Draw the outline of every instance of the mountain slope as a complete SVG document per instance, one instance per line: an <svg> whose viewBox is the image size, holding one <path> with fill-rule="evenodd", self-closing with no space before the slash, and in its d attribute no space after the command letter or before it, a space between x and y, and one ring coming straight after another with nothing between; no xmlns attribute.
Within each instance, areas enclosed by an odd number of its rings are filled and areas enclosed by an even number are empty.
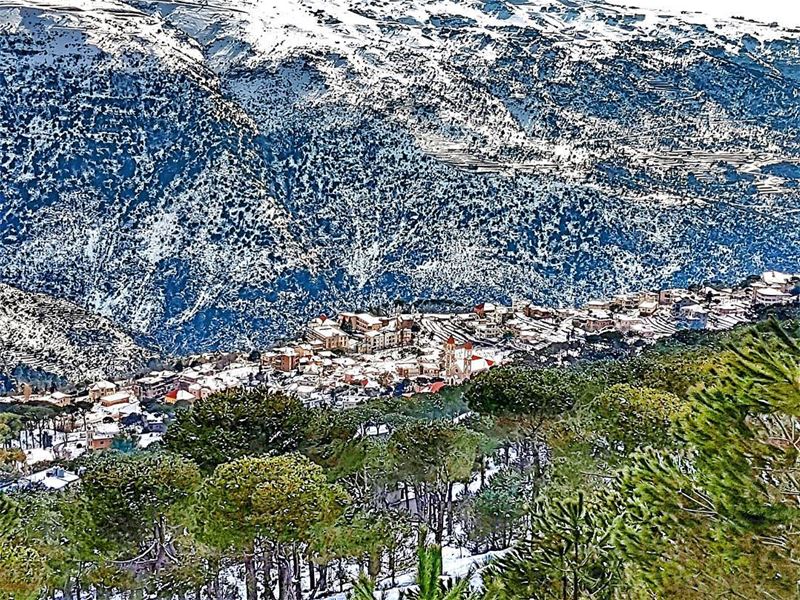
<svg viewBox="0 0 800 600"><path fill-rule="evenodd" d="M13 388L14 373L39 380L75 382L129 374L145 367L150 360L156 358L157 353L140 345L128 334L122 331L106 319L91 314L71 303L44 295L27 293L7 285L0 284L0 390Z"/></svg>
<svg viewBox="0 0 800 600"><path fill-rule="evenodd" d="M284 335L313 313L413 297L447 297L465 301L523 295L551 304L565 304L630 288L681 284L712 276L733 279L766 268L793 268L797 265L800 156L798 141L800 50L796 32L743 21L719 22L696 15L663 15L594 2L437 0L369 1L111 2L0 0L0 79L0 185L0 279L65 297L151 335L173 351L256 345Z"/></svg>

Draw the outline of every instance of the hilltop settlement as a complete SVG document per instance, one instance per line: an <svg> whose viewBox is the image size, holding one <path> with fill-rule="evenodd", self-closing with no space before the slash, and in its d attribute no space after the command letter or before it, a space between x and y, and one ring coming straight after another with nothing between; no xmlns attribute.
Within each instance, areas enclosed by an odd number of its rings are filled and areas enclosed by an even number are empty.
<svg viewBox="0 0 800 600"><path fill-rule="evenodd" d="M694 289L668 289L625 294L606 300L593 300L582 308L552 309L519 300L508 306L484 301L468 312L445 313L401 312L382 314L345 312L335 316L321 315L308 323L300 338L260 352L198 355L181 358L168 370L153 371L113 381L101 379L81 388L43 392L23 383L0 403L71 407L70 418L43 417L36 430L22 433L17 443L30 465L106 449L122 442L144 448L159 441L176 409L220 391L261 387L294 395L310 406L328 405L347 409L375 396L398 396L438 392L446 386L458 384L497 365L518 359L556 363L572 361L588 348L611 341L632 351L682 330L724 330L752 320L764 307L796 305L800 291L800 275L769 271L736 287L707 286ZM66 486L73 475L55 469L28 476L46 487Z"/></svg>

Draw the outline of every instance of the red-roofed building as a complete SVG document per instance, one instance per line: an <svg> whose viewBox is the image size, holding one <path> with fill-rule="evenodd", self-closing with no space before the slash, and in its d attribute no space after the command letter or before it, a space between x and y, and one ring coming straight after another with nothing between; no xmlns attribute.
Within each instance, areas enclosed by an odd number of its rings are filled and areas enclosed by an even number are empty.
<svg viewBox="0 0 800 600"><path fill-rule="evenodd" d="M195 396L190 392L186 390L178 388L176 388L168 392L165 396L165 402L168 404L174 404L177 402L182 401L191 403L195 400Z"/></svg>

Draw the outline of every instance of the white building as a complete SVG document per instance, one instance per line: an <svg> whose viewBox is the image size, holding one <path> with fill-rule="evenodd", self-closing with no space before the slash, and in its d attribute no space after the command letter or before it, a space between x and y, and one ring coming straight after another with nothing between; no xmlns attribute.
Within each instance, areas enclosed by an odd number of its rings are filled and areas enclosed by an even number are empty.
<svg viewBox="0 0 800 600"><path fill-rule="evenodd" d="M79 481L80 477L76 474L61 467L54 467L21 478L19 484L21 488L35 487L42 486L48 490L56 491L63 489L72 484Z"/></svg>
<svg viewBox="0 0 800 600"><path fill-rule="evenodd" d="M767 286L778 289L783 292L789 292L794 285L797 279L794 275L776 271L767 271L762 274L761 279Z"/></svg>
<svg viewBox="0 0 800 600"><path fill-rule="evenodd" d="M113 394L117 391L117 386L111 382L106 380L102 380L95 383L89 390L89 396L92 401L96 401L105 396Z"/></svg>
<svg viewBox="0 0 800 600"><path fill-rule="evenodd" d="M753 301L758 304L767 305L772 305L788 303L792 300L792 296L782 290L771 287L754 287L753 292Z"/></svg>

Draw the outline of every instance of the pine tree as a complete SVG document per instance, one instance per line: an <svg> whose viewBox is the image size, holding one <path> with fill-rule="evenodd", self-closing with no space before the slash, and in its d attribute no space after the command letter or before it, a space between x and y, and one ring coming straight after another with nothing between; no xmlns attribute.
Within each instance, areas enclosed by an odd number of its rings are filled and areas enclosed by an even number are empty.
<svg viewBox="0 0 800 600"><path fill-rule="evenodd" d="M437 545L426 546L422 545L418 550L417 570L415 587L405 592L401 595L402 600L474 600L475 595L471 588L470 575L459 578L445 578L441 577L442 569L442 556L441 547Z"/></svg>
<svg viewBox="0 0 800 600"><path fill-rule="evenodd" d="M681 425L684 450L671 453L652 451L641 454L623 474L621 492L626 501L625 524L618 539L631 560L633 579L660 597L688 599L720 595L734 597L796 598L800 569L794 558L800 550L800 509L796 500L800 491L800 350L796 334L790 335L779 323L772 321L766 332L756 331L728 350L715 367L709 383L691 393L691 409Z"/></svg>
<svg viewBox="0 0 800 600"><path fill-rule="evenodd" d="M580 492L574 499L541 501L534 509L531 521L531 538L522 541L509 553L491 565L484 577L487 600L568 600L612 598L620 575L621 563L613 543L614 522L604 507L596 502L589 502Z"/></svg>

